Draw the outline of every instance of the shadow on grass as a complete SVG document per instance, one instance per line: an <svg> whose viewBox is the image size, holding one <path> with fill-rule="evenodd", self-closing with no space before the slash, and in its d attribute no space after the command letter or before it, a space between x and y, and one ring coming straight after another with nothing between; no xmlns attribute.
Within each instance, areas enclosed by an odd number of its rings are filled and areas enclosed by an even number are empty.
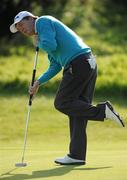
<svg viewBox="0 0 127 180"><path fill-rule="evenodd" d="M26 81L22 81L17 78L18 79L13 80L15 81L9 82L1 82L0 80L0 96L8 96L23 95L27 95L28 93L29 83ZM40 87L39 92L38 90L38 94L54 94L56 92L60 82L58 79L57 81L53 82L49 82Z"/></svg>
<svg viewBox="0 0 127 180"><path fill-rule="evenodd" d="M111 84L107 86L101 85L103 86L96 86L94 99L97 103L102 102L109 100L112 103L118 104L120 106L125 108L127 107L127 103L125 100L127 96L127 85L121 86L117 84ZM0 81L0 97L4 97L10 99L16 96L17 97L21 98L21 96L26 96L29 98L28 90L28 86L29 86L27 81L20 81L19 79L15 79L14 81L5 83ZM41 86L38 92L37 96L44 96L47 98L55 98L56 93L60 83L60 80L57 80L54 82L51 81Z"/></svg>
<svg viewBox="0 0 127 180"><path fill-rule="evenodd" d="M78 166L76 166L70 165L72 166L65 166L59 167L59 166L56 168L44 170L37 171L33 171L31 175L29 174L13 174L9 173L17 169L19 168L16 168L12 170L8 171L10 172L5 173L2 176L1 174L2 180L21 180L30 179L43 178L57 176L61 176L66 174L73 170L78 170L82 171L81 170L87 171L91 170L89 171L98 170L112 168L111 166L102 167L90 168L74 168ZM4 176L8 176L9 177L4 177Z"/></svg>
<svg viewBox="0 0 127 180"><path fill-rule="evenodd" d="M8 96L23 95L27 95L28 93L29 83L26 81L21 81L20 79L16 78L16 79L10 82L6 82L0 81L0 96ZM116 82L111 84L106 85L96 86L95 94L99 96L122 96L127 97L127 85L121 85ZM55 80L57 81L50 81L39 88L38 94L42 94L46 95L51 94L55 94L59 86L60 82L60 80Z"/></svg>

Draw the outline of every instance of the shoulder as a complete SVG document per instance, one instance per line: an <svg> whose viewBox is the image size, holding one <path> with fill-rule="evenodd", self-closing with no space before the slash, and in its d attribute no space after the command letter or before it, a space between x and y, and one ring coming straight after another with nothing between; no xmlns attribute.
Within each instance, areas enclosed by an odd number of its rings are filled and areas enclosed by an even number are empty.
<svg viewBox="0 0 127 180"><path fill-rule="evenodd" d="M50 26L53 28L54 28L54 23L58 20L52 16L46 15L45 16L41 16L38 18L37 19L35 25L36 29L38 32L43 29Z"/></svg>
<svg viewBox="0 0 127 180"><path fill-rule="evenodd" d="M44 15L46 16L41 16L37 19L36 23L38 24L42 22L51 21L53 21L58 20L52 16L48 15Z"/></svg>

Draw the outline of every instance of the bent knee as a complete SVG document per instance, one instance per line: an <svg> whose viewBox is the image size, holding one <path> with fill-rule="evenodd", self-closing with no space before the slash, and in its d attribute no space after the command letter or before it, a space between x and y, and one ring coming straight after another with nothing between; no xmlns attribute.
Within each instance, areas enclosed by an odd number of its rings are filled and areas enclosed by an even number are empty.
<svg viewBox="0 0 127 180"><path fill-rule="evenodd" d="M58 110L62 112L63 112L64 109L66 104L64 101L59 98L56 98L54 101L54 107Z"/></svg>
<svg viewBox="0 0 127 180"><path fill-rule="evenodd" d="M54 107L58 110L62 109L61 108L61 103L59 99L58 101L57 97L54 101Z"/></svg>

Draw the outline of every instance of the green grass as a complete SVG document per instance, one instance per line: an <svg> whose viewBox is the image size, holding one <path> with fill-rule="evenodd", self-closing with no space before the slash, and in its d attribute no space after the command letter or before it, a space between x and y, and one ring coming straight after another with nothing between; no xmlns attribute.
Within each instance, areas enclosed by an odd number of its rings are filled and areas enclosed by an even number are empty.
<svg viewBox="0 0 127 180"><path fill-rule="evenodd" d="M14 164L21 161L22 149L24 137L25 121L26 121L28 98L26 95L28 90L28 86L30 81L33 67L34 52L30 50L25 52L24 56L19 55L14 55L6 57L0 57L0 136L0 163L0 178L4 180L46 179L50 179L54 180L61 179L75 180L79 179L96 180L100 179L107 180L126 180L127 174L127 145L126 141L127 133L126 128L121 128L116 124L110 120L103 122L105 123L89 121L87 130L88 140L87 165L78 167L70 166L71 167L58 166L53 163L54 159L57 157L65 155L68 151L69 137L68 118L54 109L53 104L54 95L53 94L56 90L62 75L62 71L48 83L41 87L39 94L34 100L32 108L29 126L27 147L26 154L26 160L29 165L25 168L15 168ZM107 100L107 99L111 101L127 123L126 106L127 108L126 97L127 86L126 83L127 72L126 49L121 46L107 43L106 41L102 43L95 38L87 39L89 44L92 48L97 56L98 72L98 77L96 87L96 97L93 104ZM48 67L47 56L40 52L39 55L39 59L37 69L37 77Z"/></svg>
<svg viewBox="0 0 127 180"><path fill-rule="evenodd" d="M52 150L52 148L49 149L51 150L46 150L42 147L46 144L41 143L44 145L40 146L37 146L31 149L27 149L26 158L26 162L28 162L28 166L24 168L15 168L14 166L17 161L20 161L19 157L20 153L20 152L17 148L13 149L7 149L3 150L2 155L3 155L2 162L3 166L1 170L2 170L2 172L1 176L2 180L10 180L41 179L50 179L48 178L55 180L61 179L65 180L87 179L88 180L94 179L95 180L101 179L106 180L126 180L127 173L126 170L127 166L127 162L126 160L127 156L126 153L127 153L126 149L123 150L122 148L119 150L115 148L117 147L112 145L114 144L110 144L110 148L111 149L107 150L107 145L103 143L103 149L101 148L97 148L102 144L97 143L94 147L96 150L89 148L87 160L88 160L88 162L86 166L77 166L79 167L71 166L63 166L55 165L53 162L55 158L56 157L61 156L66 153L66 151L62 149L63 150L58 150L59 149L58 144L54 144L54 146L57 150ZM120 143L116 145L118 146L118 147L124 144ZM123 148L127 148L127 146L125 147ZM45 146L48 148L50 147Z"/></svg>
<svg viewBox="0 0 127 180"><path fill-rule="evenodd" d="M22 148L23 144L25 124L27 109L28 97L26 97L30 80L31 82L31 77L35 52L31 50L32 46L30 41L25 43L25 47L17 45L16 41L21 43L23 37L13 39L12 43L1 42L0 59L0 179L5 180L45 179L59 180L57 179L75 180L79 179L92 180L127 180L127 145L126 141L127 133L126 128L120 128L118 125L111 121L101 122L94 122L90 121L87 128L88 140L87 165L76 167L58 166L53 163L53 161L56 157L65 155L68 151L69 138L68 117L56 111L53 106L53 94L56 90L62 75L62 72L60 73L46 84L40 88L40 96L37 96L33 103L29 127L26 155L25 159L28 164L27 168L15 168L14 164L21 161ZM64 22L77 32L92 49L93 53L97 56L98 72L98 77L96 87L96 97L94 101L95 104L108 99L113 103L118 111L124 117L127 126L126 106L127 86L126 80L127 74L127 49L126 42L127 36L125 23L119 25L119 20L115 26L108 22L107 16L102 16L98 14L98 10L103 11L103 6L99 6L99 4L92 0L92 1L86 3L85 6L81 6L80 1L70 2L64 9L64 15L61 17ZM37 69L37 78L48 67L47 56L40 51ZM57 18L57 12L54 11Z"/></svg>
<svg viewBox="0 0 127 180"><path fill-rule="evenodd" d="M64 128L67 132L68 121L68 117L54 109L53 102L54 97L52 96L37 96L34 101L31 114L30 129L29 135L32 139L32 140L37 138L40 137L46 139L44 138L49 138L48 140L50 139L51 135L54 135L61 139L61 138L65 139L67 135L66 134L63 130ZM5 141L10 141L13 137L15 141L17 139L22 139L24 132L24 127L28 108L27 103L28 105L28 98L25 96L11 96L5 97L7 96L3 97L0 97L1 102L0 107L1 111L0 122L1 126L0 127L1 137L0 135L0 140ZM123 134L123 140L127 139L126 138L123 133L127 132L123 130L121 135L121 129L117 125L110 121L106 121L105 123L98 122L98 123L91 121L89 123L89 131L91 139L92 140L95 138L102 140L102 139L105 140L109 140L113 137L117 140L121 139L122 134ZM125 121L127 117L126 114L126 103L122 97L115 99L117 98L109 98L104 97L100 98L95 98L95 103L104 101L108 99L112 101L116 108L125 119ZM99 128L103 128L103 132L101 136L98 138L98 133L100 132L94 134L94 136L92 136L93 129ZM110 128L114 128L117 130L117 134L113 133L115 132L110 132ZM106 133L109 136L105 137Z"/></svg>
<svg viewBox="0 0 127 180"><path fill-rule="evenodd" d="M125 52L122 52L122 48L118 48L113 46L108 46L105 42L103 46L102 44L101 51L104 48L106 54L102 53L102 54L95 53L95 55L97 55L98 73L98 77L96 87L96 91L98 94L105 95L105 94L110 95L114 94L115 95L119 96L123 95L126 96L127 86L126 80L127 74L127 70L126 72L127 67L126 54ZM26 94L31 77L33 66L34 53L35 52L31 51L30 52L26 52L26 56L21 56L13 55L9 57L0 57L0 90L1 94ZM42 87L43 92L48 92L53 93L55 92L60 80L62 75L62 71ZM47 68L48 66L47 56L41 52L40 51L39 58L37 69L37 73L36 77L40 76ZM117 53L113 54L114 50Z"/></svg>
<svg viewBox="0 0 127 180"><path fill-rule="evenodd" d="M56 111L53 106L53 96L37 96L34 101L32 108L30 121L29 126L27 147L26 154L26 162L28 162L28 166L25 168L15 168L14 164L21 161L22 148L23 144L24 133L25 123L27 112L27 106L28 98L25 96L4 96L0 98L0 107L1 111L0 120L0 169L1 179L11 180L36 179L48 179L50 178L54 180L61 179L66 179L70 180L77 179L98 180L98 178L105 180L126 180L127 174L126 170L127 166L127 145L126 141L127 133L126 128L121 128L116 124L109 120L103 123L99 122L89 122L87 131L88 135L88 141L87 164L86 166L82 166L76 167L72 166L68 167L55 165L53 162L55 158L61 156L65 155L68 151L69 135L68 122L68 118L64 115ZM108 97L108 99L112 101L116 108L124 118L127 122L126 111L126 102L122 98L112 98ZM101 101L106 100L106 97L97 97L94 102L95 104Z"/></svg>

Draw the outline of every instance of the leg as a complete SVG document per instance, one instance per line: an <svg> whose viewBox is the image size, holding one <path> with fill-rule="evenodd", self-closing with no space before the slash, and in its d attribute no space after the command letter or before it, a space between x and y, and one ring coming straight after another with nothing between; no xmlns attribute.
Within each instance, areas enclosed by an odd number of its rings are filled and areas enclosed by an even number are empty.
<svg viewBox="0 0 127 180"><path fill-rule="evenodd" d="M77 117L79 118L74 117L76 118L69 117L69 121L70 133L70 139L69 152L69 156L76 159L80 159L85 161L86 157L87 141L86 128L87 124L87 120L83 120L81 116L81 118Z"/></svg>
<svg viewBox="0 0 127 180"><path fill-rule="evenodd" d="M69 156L73 158L79 159L86 160L87 142L87 136L86 132L87 122L89 122L82 117L69 117L70 136ZM95 72L88 83L87 86L86 85L81 93L80 98L86 102L91 103L92 103L93 96L94 92L95 85L97 74L96 70Z"/></svg>
<svg viewBox="0 0 127 180"><path fill-rule="evenodd" d="M91 102L92 100L93 93L96 79L96 71L95 69L91 69L87 61L78 61L78 64L72 64L73 66L73 73L70 71L72 71L72 67L67 69L64 73L63 78L57 93L54 105L55 105L56 109L57 109L70 117L70 135L71 139L70 146L70 157L66 156L63 158L56 159L56 163L69 165L70 164L82 164L86 163L84 162L86 154L87 141L86 132L83 130L86 130L87 120L88 119L94 120L103 121L105 117L105 113L106 105L111 115L113 114L112 107L111 107L106 103L99 104L96 106L92 106ZM111 116L115 119L119 119L116 114L115 116Z"/></svg>
<svg viewBox="0 0 127 180"><path fill-rule="evenodd" d="M89 82L94 75L95 73L95 69L91 69L89 64L87 60L79 60L76 62L72 62L73 73L70 72L70 68L69 68L65 71L64 71L62 80L56 96L54 104L56 108L57 109L65 114L69 116L75 117L84 117L84 119L88 119L92 120L103 121L105 117L105 103L95 106L93 106L90 102L83 100L81 95L86 86L88 86Z"/></svg>

